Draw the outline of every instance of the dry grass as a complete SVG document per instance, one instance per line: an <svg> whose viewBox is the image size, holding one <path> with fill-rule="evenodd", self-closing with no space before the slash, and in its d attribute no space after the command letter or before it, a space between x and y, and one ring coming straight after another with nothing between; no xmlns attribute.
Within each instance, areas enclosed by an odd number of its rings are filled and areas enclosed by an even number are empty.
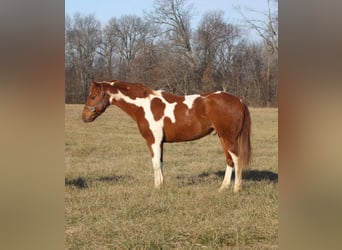
<svg viewBox="0 0 342 250"><path fill-rule="evenodd" d="M129 117L116 107L111 107L93 123L84 124L80 118L83 105L65 105L65 199L66 245L67 249L192 249L274 249L278 247L278 159L278 109L251 109L253 158L250 170L245 173L242 191L238 194L233 194L232 187L224 193L217 193L223 179L225 167L225 159L217 137L211 135L196 141L184 143L164 144L164 176L165 184L161 190L155 190L152 167L147 148L134 123Z"/></svg>

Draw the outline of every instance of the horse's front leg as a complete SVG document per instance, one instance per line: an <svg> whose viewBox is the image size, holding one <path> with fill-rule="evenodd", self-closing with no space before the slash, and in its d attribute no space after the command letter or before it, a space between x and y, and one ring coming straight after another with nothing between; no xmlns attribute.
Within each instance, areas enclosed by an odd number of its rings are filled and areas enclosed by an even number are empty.
<svg viewBox="0 0 342 250"><path fill-rule="evenodd" d="M163 182L163 178L162 167L163 161L162 157L163 153L163 144L161 140L159 141L157 143L157 141L153 144L151 146L152 163L154 172L155 184L155 188L159 189Z"/></svg>
<svg viewBox="0 0 342 250"><path fill-rule="evenodd" d="M140 121L138 124L139 129L142 135L145 139L151 155L152 159L152 164L154 172L155 184L155 188L159 189L163 182L162 166L163 142L163 131L162 127L158 124L152 122L148 123L149 122Z"/></svg>

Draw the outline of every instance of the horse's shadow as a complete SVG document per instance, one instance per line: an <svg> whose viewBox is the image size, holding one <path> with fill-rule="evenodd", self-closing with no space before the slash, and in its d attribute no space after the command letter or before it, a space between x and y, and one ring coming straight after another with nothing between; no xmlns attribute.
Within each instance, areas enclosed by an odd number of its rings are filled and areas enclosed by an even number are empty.
<svg viewBox="0 0 342 250"><path fill-rule="evenodd" d="M73 186L82 189L90 187L94 182L104 182L112 184L116 184L122 182L126 182L135 178L131 176L113 175L115 176L105 176L94 178L76 177L78 178L65 178L65 186ZM194 185L212 181L216 181L223 178L225 174L225 171L219 171L215 172L204 172L198 175L194 176L178 175L176 178L181 186L188 185ZM267 170L247 170L243 172L243 180L252 181L267 181L273 183L278 183L278 174ZM234 172L232 175L232 180L236 179Z"/></svg>
<svg viewBox="0 0 342 250"><path fill-rule="evenodd" d="M225 174L225 171L218 171L216 172L204 172L198 175L190 176L183 175L179 175L175 178L178 180L180 186L197 185L204 183L222 181L223 178ZM278 183L278 174L267 170L247 170L243 172L243 177L242 175L243 180L252 181L267 181L273 183ZM235 178L235 174L233 172L232 176L232 180L236 179Z"/></svg>
<svg viewBox="0 0 342 250"><path fill-rule="evenodd" d="M267 170L247 170L243 172L242 178L243 180L252 181L268 181L274 183L278 183L278 174ZM225 174L225 171L219 171L215 172L215 175L223 178ZM233 172L232 176L232 180L236 179L235 178L235 174Z"/></svg>
<svg viewBox="0 0 342 250"><path fill-rule="evenodd" d="M126 181L133 179L133 177L131 176L115 175L113 176L103 176L95 178L87 178L83 177L71 178L65 178L65 186L73 186L82 189L90 187L94 182L103 182L110 183L114 184Z"/></svg>

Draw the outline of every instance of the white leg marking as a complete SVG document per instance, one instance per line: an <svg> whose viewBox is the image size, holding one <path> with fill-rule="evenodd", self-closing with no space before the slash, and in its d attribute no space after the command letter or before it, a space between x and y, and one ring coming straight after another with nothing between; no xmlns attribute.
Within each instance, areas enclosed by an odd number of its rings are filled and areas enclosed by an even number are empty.
<svg viewBox="0 0 342 250"><path fill-rule="evenodd" d="M238 161L238 157L233 153L229 151L228 151L231 156L234 163L235 171L235 177L234 188L234 192L238 192L241 186L241 176L239 176L238 172L240 171L239 168Z"/></svg>
<svg viewBox="0 0 342 250"><path fill-rule="evenodd" d="M152 159L152 163L154 172L154 184L155 188L160 188L160 187L163 183L163 177L162 166L162 162L159 160L161 159L156 157L158 156L154 156Z"/></svg>
<svg viewBox="0 0 342 250"><path fill-rule="evenodd" d="M227 164L224 178L223 182L219 190L219 192L223 191L223 190L228 188L230 184L231 180L231 177L233 168Z"/></svg>
<svg viewBox="0 0 342 250"><path fill-rule="evenodd" d="M153 121L152 125L152 127L150 123L150 128L153 134L155 141L151 146L153 153L152 163L154 172L155 180L155 186L156 188L160 188L160 187L163 182L162 168L161 155L161 146L163 135L162 127L158 127L159 123ZM154 127L153 125L158 125Z"/></svg>

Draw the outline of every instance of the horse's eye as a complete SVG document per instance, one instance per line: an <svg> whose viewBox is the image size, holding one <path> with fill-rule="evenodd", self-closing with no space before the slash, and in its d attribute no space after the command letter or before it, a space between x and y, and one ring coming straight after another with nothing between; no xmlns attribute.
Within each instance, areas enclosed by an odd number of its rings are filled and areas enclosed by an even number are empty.
<svg viewBox="0 0 342 250"><path fill-rule="evenodd" d="M95 96L93 96L89 97L93 100L95 99Z"/></svg>

